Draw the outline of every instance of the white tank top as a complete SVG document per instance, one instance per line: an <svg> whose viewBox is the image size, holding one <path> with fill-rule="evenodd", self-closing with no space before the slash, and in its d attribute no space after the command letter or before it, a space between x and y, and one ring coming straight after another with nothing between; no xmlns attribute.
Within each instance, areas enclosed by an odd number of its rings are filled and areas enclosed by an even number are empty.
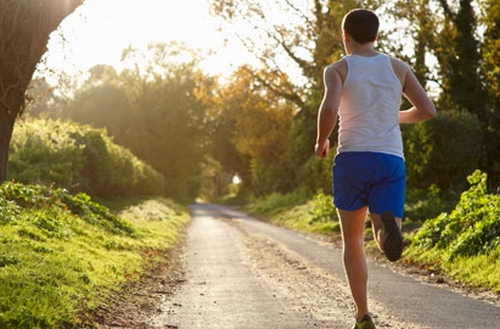
<svg viewBox="0 0 500 329"><path fill-rule="evenodd" d="M403 147L399 122L399 111L401 102L402 90L401 82L394 73L390 57L384 53L373 57L365 57L357 55L351 55L344 57L348 68L342 91L339 112L338 152L363 151L385 153L403 157Z"/></svg>

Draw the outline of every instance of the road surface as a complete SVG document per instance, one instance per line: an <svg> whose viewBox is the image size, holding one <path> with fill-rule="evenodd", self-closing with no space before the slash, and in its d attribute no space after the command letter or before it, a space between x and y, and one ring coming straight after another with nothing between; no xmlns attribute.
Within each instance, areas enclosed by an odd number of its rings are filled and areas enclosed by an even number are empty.
<svg viewBox="0 0 500 329"><path fill-rule="evenodd" d="M340 249L318 239L260 221L240 212L225 207L208 204L195 204L191 208L193 218L188 230L183 262L185 271L184 282L174 295L166 297L159 309L159 314L151 319L150 325L159 328L202 329L305 329L322 328L334 329L353 328L353 307L344 275ZM466 329L500 329L500 307L492 304L462 295L437 285L427 284L412 277L396 273L388 267L369 261L369 304L378 328L419 329Z"/></svg>

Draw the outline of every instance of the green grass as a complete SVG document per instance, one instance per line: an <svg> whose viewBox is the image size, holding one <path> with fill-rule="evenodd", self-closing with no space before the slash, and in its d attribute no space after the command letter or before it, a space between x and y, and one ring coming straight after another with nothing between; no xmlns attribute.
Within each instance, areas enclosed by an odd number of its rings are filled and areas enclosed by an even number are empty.
<svg viewBox="0 0 500 329"><path fill-rule="evenodd" d="M84 195L70 196L64 190L8 183L1 186L0 199L0 328L23 328L38 329L68 327L76 327L80 321L77 315L100 305L111 292L119 290L124 281L136 279L147 264L147 251L171 248L179 237L179 232L189 219L188 212L166 199L145 200L123 210L119 216L115 216L105 207L94 202Z"/></svg>

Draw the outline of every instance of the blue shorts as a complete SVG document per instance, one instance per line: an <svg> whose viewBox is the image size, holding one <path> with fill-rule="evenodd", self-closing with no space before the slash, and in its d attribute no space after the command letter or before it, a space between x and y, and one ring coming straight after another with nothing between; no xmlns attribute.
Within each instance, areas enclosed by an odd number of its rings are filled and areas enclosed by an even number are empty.
<svg viewBox="0 0 500 329"><path fill-rule="evenodd" d="M395 155L373 152L344 152L336 155L333 168L333 186L334 204L339 209L351 211L367 206L370 212L375 214L379 214L385 211L392 211L395 216L402 218L404 213L406 175L405 168L404 159Z"/></svg>

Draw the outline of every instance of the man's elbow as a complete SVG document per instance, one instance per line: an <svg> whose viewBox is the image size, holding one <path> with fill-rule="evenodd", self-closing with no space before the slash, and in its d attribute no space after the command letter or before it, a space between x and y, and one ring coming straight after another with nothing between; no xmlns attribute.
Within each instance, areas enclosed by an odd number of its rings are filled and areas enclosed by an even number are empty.
<svg viewBox="0 0 500 329"><path fill-rule="evenodd" d="M427 110L427 117L428 115L427 119L430 119L435 117L437 112L437 111L434 105L430 106Z"/></svg>
<svg viewBox="0 0 500 329"><path fill-rule="evenodd" d="M434 118L436 115L436 109L434 105L435 104L430 104L430 105L426 107L421 110L421 117L422 121Z"/></svg>

